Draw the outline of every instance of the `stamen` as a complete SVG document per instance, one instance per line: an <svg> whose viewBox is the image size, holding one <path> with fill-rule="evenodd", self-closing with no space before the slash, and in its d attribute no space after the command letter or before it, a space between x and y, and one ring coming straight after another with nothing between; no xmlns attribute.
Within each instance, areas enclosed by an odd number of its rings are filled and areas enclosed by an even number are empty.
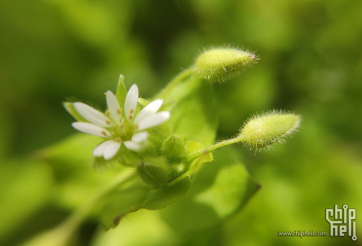
<svg viewBox="0 0 362 246"><path fill-rule="evenodd" d="M117 114L122 114L122 111L119 107L116 111Z"/></svg>
<svg viewBox="0 0 362 246"><path fill-rule="evenodd" d="M134 112L134 110L132 109L130 109L130 114L133 114Z"/></svg>
<svg viewBox="0 0 362 246"><path fill-rule="evenodd" d="M107 133L105 131L101 131L101 134L105 136L107 136Z"/></svg>
<svg viewBox="0 0 362 246"><path fill-rule="evenodd" d="M133 127L135 128L133 129L138 130L139 128L139 126L137 125Z"/></svg>
<svg viewBox="0 0 362 246"><path fill-rule="evenodd" d="M121 140L119 137L116 137L114 141L118 143L122 141Z"/></svg>
<svg viewBox="0 0 362 246"><path fill-rule="evenodd" d="M134 117L132 115L129 115L128 119L130 120Z"/></svg>
<svg viewBox="0 0 362 246"><path fill-rule="evenodd" d="M107 119L106 124L110 125L112 123L109 119L108 121Z"/></svg>
<svg viewBox="0 0 362 246"><path fill-rule="evenodd" d="M111 113L110 110L106 110L105 114L108 115L112 114Z"/></svg>

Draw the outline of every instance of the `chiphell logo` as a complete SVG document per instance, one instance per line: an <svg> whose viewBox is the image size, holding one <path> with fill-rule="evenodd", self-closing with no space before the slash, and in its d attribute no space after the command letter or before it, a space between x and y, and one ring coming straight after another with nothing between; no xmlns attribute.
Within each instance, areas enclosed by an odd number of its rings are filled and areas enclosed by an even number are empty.
<svg viewBox="0 0 362 246"><path fill-rule="evenodd" d="M337 203L334 207L335 208L327 209L326 210L326 219L327 221L330 225L330 235L331 237L336 236L344 237L347 233L349 235L348 236L352 238L353 242L357 240L356 231L356 209L348 209L348 205L342 205L343 209L338 207Z"/></svg>

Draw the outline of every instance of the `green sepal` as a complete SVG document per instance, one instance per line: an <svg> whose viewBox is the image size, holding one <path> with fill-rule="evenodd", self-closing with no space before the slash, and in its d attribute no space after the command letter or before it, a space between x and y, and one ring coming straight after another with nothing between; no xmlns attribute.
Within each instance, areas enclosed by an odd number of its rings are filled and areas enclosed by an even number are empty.
<svg viewBox="0 0 362 246"><path fill-rule="evenodd" d="M125 97L126 99L127 92L124 81L124 76L122 75L120 75L117 87L116 93L116 97L119 103L121 109L124 109Z"/></svg>
<svg viewBox="0 0 362 246"><path fill-rule="evenodd" d="M138 98L138 104L143 108L149 104L150 102L147 100L142 98Z"/></svg>
<svg viewBox="0 0 362 246"><path fill-rule="evenodd" d="M63 105L64 107L70 115L72 115L77 121L84 122L89 122L79 114L74 107L73 103L67 102L63 102Z"/></svg>
<svg viewBox="0 0 362 246"><path fill-rule="evenodd" d="M105 160L103 157L93 157L92 162L92 167L96 169L102 169L110 165L110 162Z"/></svg>

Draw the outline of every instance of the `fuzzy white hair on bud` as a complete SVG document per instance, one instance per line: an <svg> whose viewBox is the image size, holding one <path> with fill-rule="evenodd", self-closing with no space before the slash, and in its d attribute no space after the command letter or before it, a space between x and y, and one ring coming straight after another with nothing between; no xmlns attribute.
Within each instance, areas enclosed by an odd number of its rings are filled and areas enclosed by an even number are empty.
<svg viewBox="0 0 362 246"><path fill-rule="evenodd" d="M253 52L240 50L235 48L213 48L203 52L197 57L196 62L196 66L198 75L203 78L211 82L224 82L236 76L246 68L255 63L260 59Z"/></svg>
<svg viewBox="0 0 362 246"><path fill-rule="evenodd" d="M256 115L249 119L245 124L240 133L240 137L244 143L252 149L259 150L265 149L269 149L273 145L279 143L283 143L286 137L290 136L299 126L301 120L299 115L294 114L281 111L277 111L273 110L273 111L265 113L261 115Z"/></svg>

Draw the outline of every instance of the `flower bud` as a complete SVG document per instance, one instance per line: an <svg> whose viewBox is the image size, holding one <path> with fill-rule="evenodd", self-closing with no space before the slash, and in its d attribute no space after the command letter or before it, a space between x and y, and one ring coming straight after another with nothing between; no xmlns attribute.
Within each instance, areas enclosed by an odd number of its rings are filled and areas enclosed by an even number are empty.
<svg viewBox="0 0 362 246"><path fill-rule="evenodd" d="M234 77L240 73L244 69L254 63L258 60L257 56L253 53L248 51L244 51L233 48L216 48L205 51L196 59L196 66L199 75L203 78L213 82L223 82Z"/></svg>
<svg viewBox="0 0 362 246"><path fill-rule="evenodd" d="M285 137L289 135L299 126L300 122L300 116L293 114L274 111L273 112L261 115L262 116L257 115L252 118L246 123L241 131L240 136L243 142L252 148L259 149L265 148L269 148L273 144L278 143L282 143Z"/></svg>
<svg viewBox="0 0 362 246"><path fill-rule="evenodd" d="M174 180L175 179L187 171L185 164L181 163L179 163L171 165L170 170L170 180Z"/></svg>
<svg viewBox="0 0 362 246"><path fill-rule="evenodd" d="M185 148L184 139L180 136L176 135L172 135L174 136L171 136L165 140L162 146L163 153L170 159L173 160L183 157L185 154Z"/></svg>
<svg viewBox="0 0 362 246"><path fill-rule="evenodd" d="M159 188L167 182L169 171L168 164L165 158L161 157L148 157L143 160L137 167L137 171L141 178L146 184L150 185L155 188Z"/></svg>

